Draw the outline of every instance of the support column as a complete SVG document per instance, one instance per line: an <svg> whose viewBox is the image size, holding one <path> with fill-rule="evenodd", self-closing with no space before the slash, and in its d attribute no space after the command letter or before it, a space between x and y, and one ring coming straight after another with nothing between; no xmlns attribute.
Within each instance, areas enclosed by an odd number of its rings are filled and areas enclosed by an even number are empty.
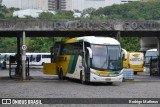
<svg viewBox="0 0 160 107"><path fill-rule="evenodd" d="M20 56L21 58L20 53L21 53L20 50L20 46L21 48L20 44L21 44L20 40L20 36L17 36L17 54L16 59L17 57L16 61L17 59L17 68L15 72L16 75L19 75L20 73L20 69L21 61L19 60L21 60Z"/></svg>
<svg viewBox="0 0 160 107"><path fill-rule="evenodd" d="M158 63L157 67L159 75L160 77L160 38L158 36L157 39L157 46L158 58Z"/></svg>
<svg viewBox="0 0 160 107"><path fill-rule="evenodd" d="M25 31L23 31L23 36L22 40L23 38L22 42L23 40L22 49L22 79L25 80L26 80L26 63L25 65L26 57L26 46L25 42L26 36Z"/></svg>
<svg viewBox="0 0 160 107"><path fill-rule="evenodd" d="M119 30L116 34L116 38L115 36L116 40L120 41L120 32Z"/></svg>
<svg viewBox="0 0 160 107"><path fill-rule="evenodd" d="M157 46L158 56L160 56L160 38L157 38Z"/></svg>

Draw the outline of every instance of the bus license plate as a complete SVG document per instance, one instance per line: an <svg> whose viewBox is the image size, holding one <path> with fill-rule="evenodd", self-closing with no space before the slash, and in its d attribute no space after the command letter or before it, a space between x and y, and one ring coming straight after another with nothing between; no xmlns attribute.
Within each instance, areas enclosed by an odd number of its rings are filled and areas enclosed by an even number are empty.
<svg viewBox="0 0 160 107"><path fill-rule="evenodd" d="M107 78L104 80L108 81L111 81L111 78Z"/></svg>

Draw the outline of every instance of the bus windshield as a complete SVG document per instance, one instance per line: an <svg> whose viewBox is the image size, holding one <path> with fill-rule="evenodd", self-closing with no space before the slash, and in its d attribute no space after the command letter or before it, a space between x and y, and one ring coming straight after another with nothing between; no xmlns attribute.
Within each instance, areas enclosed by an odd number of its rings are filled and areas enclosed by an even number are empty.
<svg viewBox="0 0 160 107"><path fill-rule="evenodd" d="M92 67L97 69L104 70L121 70L122 68L122 61L121 54L121 50L120 46L116 45L117 46L113 45L114 46L106 45L91 45L92 52L93 54L92 63Z"/></svg>

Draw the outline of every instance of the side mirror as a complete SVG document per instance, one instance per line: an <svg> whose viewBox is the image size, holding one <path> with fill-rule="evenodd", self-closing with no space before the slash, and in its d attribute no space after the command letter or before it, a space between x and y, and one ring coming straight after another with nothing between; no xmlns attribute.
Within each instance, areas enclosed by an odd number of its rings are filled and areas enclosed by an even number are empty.
<svg viewBox="0 0 160 107"><path fill-rule="evenodd" d="M89 53L89 58L92 58L92 51L90 47L87 47L87 49Z"/></svg>

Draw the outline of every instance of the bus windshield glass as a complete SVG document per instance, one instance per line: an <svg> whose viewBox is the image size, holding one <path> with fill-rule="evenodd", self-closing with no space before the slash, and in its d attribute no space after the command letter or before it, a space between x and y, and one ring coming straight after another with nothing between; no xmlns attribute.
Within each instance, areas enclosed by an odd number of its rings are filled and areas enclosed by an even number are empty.
<svg viewBox="0 0 160 107"><path fill-rule="evenodd" d="M120 46L116 45L117 46L113 45L114 46L106 45L91 45L92 52L93 54L92 63L92 67L96 69L103 70L121 70L122 68L122 61L121 54L121 50Z"/></svg>

